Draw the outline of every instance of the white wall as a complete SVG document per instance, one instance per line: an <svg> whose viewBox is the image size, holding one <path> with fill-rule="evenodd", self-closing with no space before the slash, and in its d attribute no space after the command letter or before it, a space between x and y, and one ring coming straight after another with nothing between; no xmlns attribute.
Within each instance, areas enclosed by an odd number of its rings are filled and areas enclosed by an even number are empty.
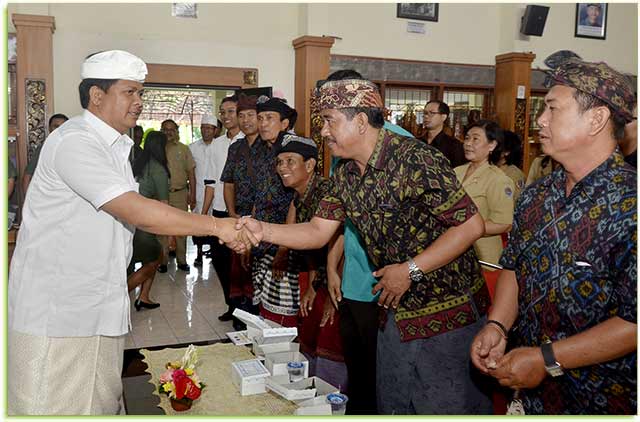
<svg viewBox="0 0 640 422"><path fill-rule="evenodd" d="M80 109L77 93L80 64L86 55L99 50L119 48L131 51L151 63L259 68L259 84L280 90L293 103L295 54L291 42L300 35L331 35L341 37L334 45L331 53L375 57L493 65L497 54L514 51L533 51L537 56L534 66L540 66L547 55L560 49L572 49L588 60L603 60L622 71L637 74L638 28L638 8L636 4L610 4L606 41L574 38L575 3L549 3L551 8L543 37L523 37L518 32L524 4L487 4L439 3L439 22L425 22L426 35L406 33L407 20L396 18L396 3L354 4L324 3L296 4L232 4L198 3L198 19L175 18L171 16L171 3L115 4L58 3L44 4L14 3L8 5L9 17L13 12L55 16L54 51L55 111L75 115Z"/></svg>
<svg viewBox="0 0 640 422"><path fill-rule="evenodd" d="M575 3L560 3L546 4L550 9L543 37L528 37L519 35L520 21L526 4L494 3L478 4L450 3L439 3L439 22L425 22L426 34L406 33L407 19L396 18L396 3L377 4L330 4L325 6L329 9L327 21L329 34L341 37L334 45L331 53L389 58L493 65L497 54L512 52L534 52L537 56L533 67L543 67L543 60L550 54L561 49L573 50L587 60L602 60L624 72L637 74L638 28L638 7L636 3L628 4L614 3L609 5L609 14L606 41L574 37Z"/></svg>
<svg viewBox="0 0 640 422"><path fill-rule="evenodd" d="M138 55L147 62L152 63L239 67L253 67L259 69L259 85L272 87L283 92L285 97L292 103L294 99L294 51L291 43L298 35L298 24L299 4L214 4L198 3L198 19L175 18L171 16L171 4L127 4L123 3L103 4L53 4L43 7L31 4L9 4L9 13L21 13L48 14L55 17L56 29L53 38L54 62L54 111L72 115L81 111L77 91L81 63L89 53L107 49L123 49Z"/></svg>

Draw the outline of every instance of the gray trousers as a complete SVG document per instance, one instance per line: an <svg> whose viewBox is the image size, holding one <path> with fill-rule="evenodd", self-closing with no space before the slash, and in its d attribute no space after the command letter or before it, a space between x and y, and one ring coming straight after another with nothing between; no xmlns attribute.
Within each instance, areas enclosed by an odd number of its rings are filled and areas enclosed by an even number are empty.
<svg viewBox="0 0 640 422"><path fill-rule="evenodd" d="M466 327L461 328L429 338L402 342L394 318L394 313L390 311L384 329L379 331L377 345L377 401L379 414L493 414L490 386L490 381L472 366L470 359L470 347L475 334L486 324L486 318Z"/></svg>

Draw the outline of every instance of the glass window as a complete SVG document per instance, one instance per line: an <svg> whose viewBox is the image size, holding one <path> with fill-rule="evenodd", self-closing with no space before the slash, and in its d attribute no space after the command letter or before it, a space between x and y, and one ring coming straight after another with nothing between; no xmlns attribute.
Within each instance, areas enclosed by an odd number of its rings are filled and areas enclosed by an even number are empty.
<svg viewBox="0 0 640 422"><path fill-rule="evenodd" d="M542 112L544 108L544 95L538 94L532 94L530 98L529 128L529 138L533 139L539 130L540 129L537 123L537 118Z"/></svg>
<svg viewBox="0 0 640 422"><path fill-rule="evenodd" d="M476 92L450 91L444 91L443 100L450 108L449 123L450 126L453 130L455 137L462 139L464 126L468 124L468 114L470 110L479 110L482 117L486 115L486 111L484 110L485 94Z"/></svg>
<svg viewBox="0 0 640 422"><path fill-rule="evenodd" d="M387 87L385 90L385 106L390 112L389 121L395 124L402 126L403 120L407 112L414 112L416 117L415 121L417 125L422 125L423 108L431 98L431 90L427 89L391 88Z"/></svg>

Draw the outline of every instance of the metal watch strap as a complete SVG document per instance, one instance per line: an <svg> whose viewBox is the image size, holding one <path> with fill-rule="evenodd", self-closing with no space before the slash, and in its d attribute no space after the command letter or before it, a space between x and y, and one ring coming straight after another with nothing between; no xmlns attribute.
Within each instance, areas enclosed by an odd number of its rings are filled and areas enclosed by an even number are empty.
<svg viewBox="0 0 640 422"><path fill-rule="evenodd" d="M413 259L414 258L409 258L408 262L409 272L409 277L412 282L416 281L422 278L423 274L421 270L417 265Z"/></svg>
<svg viewBox="0 0 640 422"><path fill-rule="evenodd" d="M544 361L545 368L548 373L553 377L560 376L564 374L562 367L556 360L555 355L553 351L551 342L546 342L541 345L541 349Z"/></svg>

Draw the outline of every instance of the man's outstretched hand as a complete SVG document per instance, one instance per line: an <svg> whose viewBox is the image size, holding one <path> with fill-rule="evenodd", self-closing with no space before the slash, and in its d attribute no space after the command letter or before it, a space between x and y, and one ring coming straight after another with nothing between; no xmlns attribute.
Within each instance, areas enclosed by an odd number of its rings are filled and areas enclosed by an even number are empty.
<svg viewBox="0 0 640 422"><path fill-rule="evenodd" d="M216 220L217 236L221 244L223 243L228 247L238 253L243 253L251 249L252 245L252 242L250 238L246 233L246 229L236 227L236 219L232 218L220 218Z"/></svg>
<svg viewBox="0 0 640 422"><path fill-rule="evenodd" d="M227 219L232 221L234 229L237 233L234 241L228 243L225 241L228 247L239 253L244 253L251 249L252 247L257 246L264 237L263 227L261 222L250 217L243 217L236 219Z"/></svg>

